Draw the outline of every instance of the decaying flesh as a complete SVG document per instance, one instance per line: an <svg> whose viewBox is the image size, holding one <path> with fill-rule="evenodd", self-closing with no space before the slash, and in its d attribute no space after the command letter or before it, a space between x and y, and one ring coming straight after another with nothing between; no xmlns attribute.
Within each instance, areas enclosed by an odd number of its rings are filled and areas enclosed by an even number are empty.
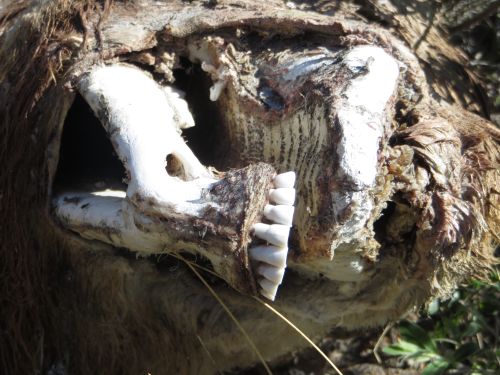
<svg viewBox="0 0 500 375"><path fill-rule="evenodd" d="M434 296L446 296L464 277L483 274L489 267L498 225L498 131L482 118L433 97L417 58L396 37L372 25L290 9L278 1L196 3L147 1L102 7L90 2L80 9L61 0L58 7L39 3L21 12L17 22L1 24L1 58L15 45L16 27L27 27L40 19L78 14L85 30L69 27L57 50L58 57L35 67L47 73L47 86L38 87L17 70L15 60L3 59L0 92L12 118L18 108L8 97L16 93L13 77L17 74L34 105L19 117L23 132L7 124L7 139L25 139L36 144L42 160L26 168L43 184L34 219L23 221L16 209L12 222L32 229L33 247L42 250L51 284L47 305L51 322L64 321L64 330L45 325L50 341L43 366L61 361L75 373L209 373L255 363L244 338L200 282L171 255L190 254L205 268L215 290L233 311L268 361L305 345L288 327L271 316L250 297L259 292L315 339L337 326L353 329L385 324ZM81 96L101 124L126 172L124 189L90 189L85 185L69 188L57 184L62 134L70 124L68 113L76 95ZM203 149L203 159L190 146L198 141L187 136L192 127L206 126L218 139Z"/></svg>

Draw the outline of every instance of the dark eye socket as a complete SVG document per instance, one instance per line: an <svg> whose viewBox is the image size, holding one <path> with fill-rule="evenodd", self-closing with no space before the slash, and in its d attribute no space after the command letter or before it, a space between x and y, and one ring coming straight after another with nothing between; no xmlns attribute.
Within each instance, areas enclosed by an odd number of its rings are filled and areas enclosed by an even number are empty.
<svg viewBox="0 0 500 375"><path fill-rule="evenodd" d="M53 186L54 193L70 190L89 191L109 189L118 190L126 190L126 172L121 162L118 158L105 131L87 103L81 96L77 95L73 104L69 111L65 120L61 141L58 166Z"/></svg>
<svg viewBox="0 0 500 375"><path fill-rule="evenodd" d="M61 141L58 166L53 186L53 194L68 190L89 191L110 189L115 190L126 190L126 185L127 178L125 169L115 152L106 132L82 96L78 93L65 119ZM212 83L210 79L198 64L193 64L186 59L182 58L182 68L174 70L175 86L186 93L186 99L196 122L196 126L183 131L183 136L187 143L203 164L213 166L220 170L228 168L225 162L227 150L230 146L220 140L227 139L223 132L223 128L220 124L221 118L218 103L211 102L208 97L209 89ZM169 171L170 174L176 175L176 171Z"/></svg>

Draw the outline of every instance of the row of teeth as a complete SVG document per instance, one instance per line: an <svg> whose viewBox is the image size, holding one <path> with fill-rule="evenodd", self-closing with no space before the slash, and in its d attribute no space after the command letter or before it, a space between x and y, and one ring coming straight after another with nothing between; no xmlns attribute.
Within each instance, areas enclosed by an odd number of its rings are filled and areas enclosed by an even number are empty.
<svg viewBox="0 0 500 375"><path fill-rule="evenodd" d="M253 226L254 236L267 242L267 245L260 245L249 249L249 257L255 262L259 262L256 271L260 278L258 282L260 286L260 293L270 300L274 301L279 286L282 282L286 265L287 254L288 250L287 245L290 228L292 224L294 211L295 191L294 187L295 181L295 172L287 172L282 174L278 174L273 181L274 189L270 189L269 198L270 204L266 205L264 212L264 216L273 224L257 223Z"/></svg>

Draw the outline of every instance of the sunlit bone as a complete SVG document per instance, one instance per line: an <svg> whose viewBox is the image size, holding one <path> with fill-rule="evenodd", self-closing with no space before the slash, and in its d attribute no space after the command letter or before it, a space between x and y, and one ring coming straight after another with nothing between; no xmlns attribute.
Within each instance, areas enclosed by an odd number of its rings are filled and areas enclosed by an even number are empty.
<svg viewBox="0 0 500 375"><path fill-rule="evenodd" d="M200 163L181 138L180 129L194 125L186 104L174 90L160 86L145 73L131 66L116 65L96 67L79 81L78 88L106 130L119 157L126 168L129 178L127 191L124 197L115 192L97 192L93 193L67 192L54 199L55 214L64 226L86 238L98 240L119 247L125 247L141 255L183 251L201 254L209 260L217 273L236 289L249 293L256 293L257 287L247 253L253 225L261 221L275 175L274 169L270 165L261 163L227 173L219 181ZM184 173L183 179L169 176L166 170L166 155L173 155L181 162ZM274 298L277 286L269 296ZM281 180L290 178L277 175Z"/></svg>
<svg viewBox="0 0 500 375"><path fill-rule="evenodd" d="M98 117L102 120L103 112L106 118L103 124L111 138L119 157L124 163L130 175L127 193L127 197L136 203L137 199L151 199L160 204L187 205L179 210L189 209L192 214L197 214L201 207L195 203L191 204L186 202L199 200L201 196L201 188L205 188L216 181L198 160L180 136L180 128L195 124L188 110L180 106L181 100L168 88L162 88L138 69L122 65L96 68L86 77L80 81L79 90ZM165 171L167 155L173 155L182 162L188 182L169 176Z"/></svg>

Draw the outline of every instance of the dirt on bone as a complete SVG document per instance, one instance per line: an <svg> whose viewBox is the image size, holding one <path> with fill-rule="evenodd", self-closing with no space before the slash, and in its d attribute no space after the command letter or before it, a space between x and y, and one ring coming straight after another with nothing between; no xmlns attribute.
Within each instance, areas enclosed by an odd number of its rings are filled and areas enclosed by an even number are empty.
<svg viewBox="0 0 500 375"><path fill-rule="evenodd" d="M0 367L5 374L42 372L61 360L73 374L110 373L210 373L248 366L257 362L243 337L210 294L182 263L167 272L159 272L149 260L120 257L98 241L86 242L56 226L49 213L50 193L58 159L62 127L74 96L70 85L93 66L129 60L129 52L168 50L172 56L189 58L188 43L212 36L220 37L218 47L207 54L224 52L226 59L217 59L232 72L214 105L228 137L220 140L233 148L225 153L233 169L265 160L279 172L297 168L297 207L291 244L293 255L275 305L312 337L321 337L336 324L350 328L379 325L397 318L433 295L447 295L463 278L487 272L499 227L499 132L482 118L434 99L430 89L436 81L442 82L453 47L435 61L428 58L432 48L419 60L422 44L416 54L403 46L402 42L355 11L330 16L288 9L282 1L218 1L216 6L207 7L205 2L54 1L46 2L23 2L2 10L0 30L0 112L2 139L0 186L0 215L5 219L0 229L2 263L0 320L4 334L0 338ZM345 243L351 233L330 227L356 213L357 204L334 212L339 215L331 217L333 199L326 193L343 189L336 176L339 157L330 147L341 142L333 110L325 104L343 95L340 87L311 71L295 99L287 102L274 84L268 84L275 92L259 95L259 81L253 72L261 56L286 49L285 44L309 55L319 47L348 51L365 44L376 45L402 64L394 95L401 106L393 116L393 100L388 100L388 114L377 151L375 186L368 190L374 204L365 225L354 233L355 241ZM267 314L256 302L233 291L224 284L217 284L215 289L231 308L266 359L271 360L305 345L286 325ZM477 107L478 100L467 69L445 98L457 104ZM436 120L453 128L445 133L461 141L436 145L436 134L431 134L430 143L409 141ZM402 18L386 18L403 29L399 34L411 41L421 30L412 30L410 13ZM383 211L388 217L391 240L373 234L373 224ZM330 262L332 239L343 237ZM339 85L349 86L353 77L339 74ZM384 211L387 201L397 201L398 209ZM250 57L243 70L238 62L246 52ZM452 193L438 205L436 193ZM433 29L430 43L435 43L439 30ZM393 158L394 149L401 149L404 156ZM476 226L481 216L488 227ZM162 84L164 73L153 76ZM362 263L368 253L372 262ZM470 214L476 218L469 227Z"/></svg>

